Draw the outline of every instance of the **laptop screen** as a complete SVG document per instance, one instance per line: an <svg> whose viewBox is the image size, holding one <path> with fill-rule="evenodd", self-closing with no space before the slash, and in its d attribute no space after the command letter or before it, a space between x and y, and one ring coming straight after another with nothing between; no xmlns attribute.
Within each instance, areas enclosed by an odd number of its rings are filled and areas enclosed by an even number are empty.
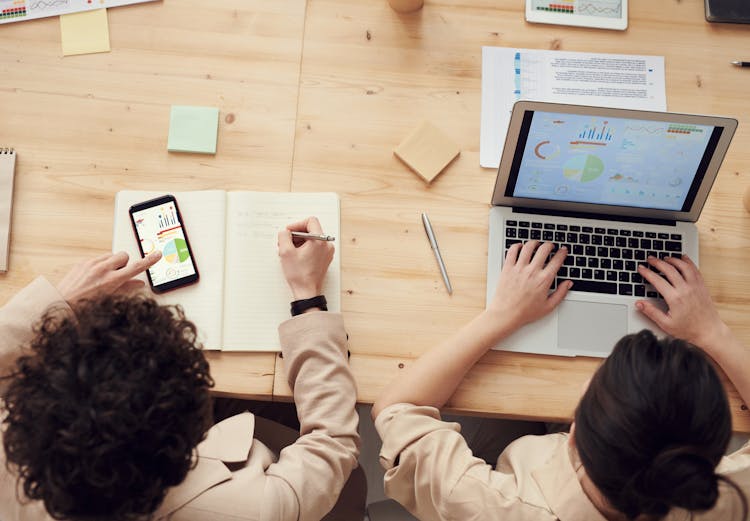
<svg viewBox="0 0 750 521"><path fill-rule="evenodd" d="M643 120L526 110L524 117L505 195L524 198L678 211L689 211L723 131L723 127L650 120Z"/></svg>

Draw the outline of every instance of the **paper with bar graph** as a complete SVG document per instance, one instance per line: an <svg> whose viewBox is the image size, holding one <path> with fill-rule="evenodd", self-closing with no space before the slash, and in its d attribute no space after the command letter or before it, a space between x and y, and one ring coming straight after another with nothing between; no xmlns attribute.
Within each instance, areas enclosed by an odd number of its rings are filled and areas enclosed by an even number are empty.
<svg viewBox="0 0 750 521"><path fill-rule="evenodd" d="M643 110L666 111L665 73L663 56L624 55L491 47L483 47L482 58L482 99L480 149L480 166L488 168L498 168L513 104L519 100L539 101Z"/></svg>
<svg viewBox="0 0 750 521"><path fill-rule="evenodd" d="M151 2L156 0L0 0L0 24L15 22L79 12L146 2Z"/></svg>

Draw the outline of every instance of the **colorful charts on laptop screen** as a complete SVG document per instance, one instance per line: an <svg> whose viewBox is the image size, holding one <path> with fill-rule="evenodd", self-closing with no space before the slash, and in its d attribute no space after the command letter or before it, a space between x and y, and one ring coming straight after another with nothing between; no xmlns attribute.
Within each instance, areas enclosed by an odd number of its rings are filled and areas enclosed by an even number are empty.
<svg viewBox="0 0 750 521"><path fill-rule="evenodd" d="M572 114L534 112L513 192L513 196L541 199L671 210L680 210L686 199L714 129L710 126L679 124L673 122L636 120Z"/></svg>

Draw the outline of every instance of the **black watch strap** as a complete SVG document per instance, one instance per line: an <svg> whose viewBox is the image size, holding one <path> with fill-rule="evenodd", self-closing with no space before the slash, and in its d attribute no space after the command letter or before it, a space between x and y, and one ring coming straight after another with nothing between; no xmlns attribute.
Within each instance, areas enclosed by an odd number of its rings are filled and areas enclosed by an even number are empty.
<svg viewBox="0 0 750 521"><path fill-rule="evenodd" d="M319 295L308 299L298 300L291 302L291 315L295 316L299 315L312 308L318 308L324 311L328 311L325 295Z"/></svg>

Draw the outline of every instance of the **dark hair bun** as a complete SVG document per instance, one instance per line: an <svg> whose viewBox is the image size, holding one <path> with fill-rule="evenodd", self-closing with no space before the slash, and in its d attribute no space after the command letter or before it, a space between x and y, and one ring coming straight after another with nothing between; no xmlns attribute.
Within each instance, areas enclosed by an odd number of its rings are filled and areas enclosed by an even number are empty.
<svg viewBox="0 0 750 521"><path fill-rule="evenodd" d="M743 512L747 512L746 498L733 482L715 471L725 452L731 437L731 415L725 389L717 372L704 353L683 341L671 338L657 339L652 332L645 330L620 339L611 354L595 373L576 410L575 445L582 464L592 482L612 507L632 520L643 514L659 518L665 516L673 507L699 512L714 508L719 495L719 482L723 482L737 492L743 506Z"/></svg>
<svg viewBox="0 0 750 521"><path fill-rule="evenodd" d="M718 482L720 477L715 473L715 463L701 453L698 448L690 446L678 446L664 450L657 455L650 466L640 476L636 476L633 485L633 492L641 497L642 513L663 515L667 513L672 506L680 507L691 511L709 510L714 506L719 496Z"/></svg>

